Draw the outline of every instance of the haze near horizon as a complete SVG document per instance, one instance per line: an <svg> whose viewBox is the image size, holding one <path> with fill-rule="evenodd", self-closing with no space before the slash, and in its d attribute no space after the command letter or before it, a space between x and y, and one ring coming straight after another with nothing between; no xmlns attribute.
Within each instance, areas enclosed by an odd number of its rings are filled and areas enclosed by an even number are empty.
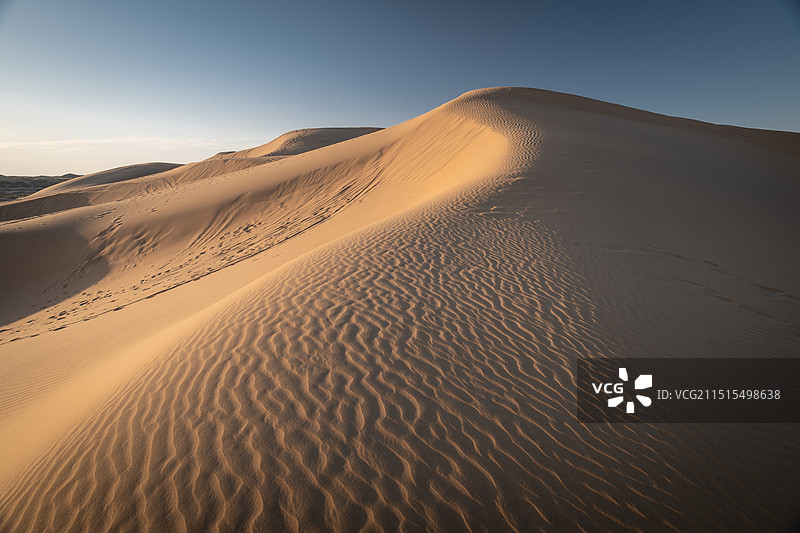
<svg viewBox="0 0 800 533"><path fill-rule="evenodd" d="M114 3L86 0L66 4L52 0L7 1L0 5L0 117L0 175L86 173L146 161L190 162L218 152L255 146L288 131L306 127L395 125L475 88L521 85L575 94L665 114L741 126L794 131L800 130L800 70L800 12L789 2L677 2L659 6L630 3L499 2L488 9L478 2L406 2L401 5L367 2L280 4L240 1L224 5L205 1Z"/></svg>

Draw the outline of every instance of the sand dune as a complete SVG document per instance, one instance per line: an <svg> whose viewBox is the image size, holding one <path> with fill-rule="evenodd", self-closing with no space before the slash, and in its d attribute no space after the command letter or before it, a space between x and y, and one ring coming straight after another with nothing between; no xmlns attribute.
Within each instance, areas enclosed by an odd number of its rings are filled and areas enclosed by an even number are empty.
<svg viewBox="0 0 800 533"><path fill-rule="evenodd" d="M0 531L314 531L318 530L781 531L797 520L800 468L797 425L581 425L575 419L573 363L578 356L789 356L800 349L800 251L796 244L800 135L712 125L540 90L504 88L474 91L394 128L297 130L255 149L219 154L201 162L130 177L79 178L0 208L0 280L3 297L0 341Z"/></svg>
<svg viewBox="0 0 800 533"><path fill-rule="evenodd" d="M179 164L165 163L143 163L111 169L77 177L73 179L52 186L36 193L31 197L51 196L60 192L99 185L103 185L150 175L173 169L180 166Z"/></svg>
<svg viewBox="0 0 800 533"><path fill-rule="evenodd" d="M353 138L380 130L382 128L311 128L291 131L261 146L237 152L227 152L219 154L215 157L275 157L295 155L345 141Z"/></svg>

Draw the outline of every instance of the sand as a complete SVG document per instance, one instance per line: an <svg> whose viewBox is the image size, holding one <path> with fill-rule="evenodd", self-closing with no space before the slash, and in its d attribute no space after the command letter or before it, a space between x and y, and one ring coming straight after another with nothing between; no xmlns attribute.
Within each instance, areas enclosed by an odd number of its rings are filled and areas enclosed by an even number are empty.
<svg viewBox="0 0 800 533"><path fill-rule="evenodd" d="M800 354L800 249L797 245L800 196L800 135L712 125L541 90L500 88L470 92L428 113L391 128L335 128L291 132L258 148L221 154L186 166L152 162L77 178L0 206L0 510L0 531L417 531L786 530L800 518L800 430L797 425L671 424L582 425L575 420L574 361L579 357L785 357Z"/></svg>

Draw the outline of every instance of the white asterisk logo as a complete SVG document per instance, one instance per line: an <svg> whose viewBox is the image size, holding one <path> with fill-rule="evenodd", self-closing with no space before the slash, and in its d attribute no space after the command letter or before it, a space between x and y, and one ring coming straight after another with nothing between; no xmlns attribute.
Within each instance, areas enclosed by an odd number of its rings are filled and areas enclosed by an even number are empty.
<svg viewBox="0 0 800 533"><path fill-rule="evenodd" d="M639 375L634 382L634 389L636 390L649 389L652 385L652 375ZM608 399L608 407L616 407L623 402L623 396L621 395ZM637 394L636 399L640 402L642 406L647 407L651 405L652 401L649 397ZM619 378L624 382L628 382L628 374L626 368L619 368ZM626 413L634 413L635 405L633 401L626 401Z"/></svg>

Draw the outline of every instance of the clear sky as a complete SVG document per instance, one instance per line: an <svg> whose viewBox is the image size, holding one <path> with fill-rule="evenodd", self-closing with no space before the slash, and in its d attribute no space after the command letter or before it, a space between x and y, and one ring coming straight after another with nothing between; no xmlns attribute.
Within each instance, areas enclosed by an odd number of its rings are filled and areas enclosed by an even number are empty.
<svg viewBox="0 0 800 533"><path fill-rule="evenodd" d="M37 174L86 173L125 164L149 161L189 162L221 151L259 145L293 128L335 126L389 126L411 118L474 88L497 86L527 86L577 94L662 113L743 126L800 131L800 7L797 0L645 1L403 1L315 1L281 2L181 0L0 0L0 174Z"/></svg>

